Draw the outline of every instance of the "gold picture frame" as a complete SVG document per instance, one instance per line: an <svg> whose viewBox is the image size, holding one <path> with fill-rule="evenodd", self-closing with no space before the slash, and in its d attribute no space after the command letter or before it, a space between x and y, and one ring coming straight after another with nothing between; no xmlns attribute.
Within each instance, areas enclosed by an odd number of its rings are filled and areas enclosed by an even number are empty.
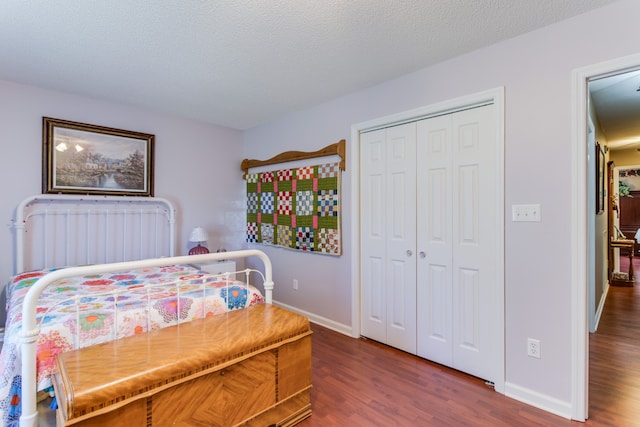
<svg viewBox="0 0 640 427"><path fill-rule="evenodd" d="M49 193L148 196L153 196L154 188L154 147L155 135L46 117L43 117L43 164L42 193Z"/></svg>
<svg viewBox="0 0 640 427"><path fill-rule="evenodd" d="M601 145L596 142L595 147L596 154L595 158L596 184L595 182L596 196L596 214L598 215L604 212L605 206L605 196L606 192L605 183L605 171L606 167L605 162L605 154L603 149Z"/></svg>

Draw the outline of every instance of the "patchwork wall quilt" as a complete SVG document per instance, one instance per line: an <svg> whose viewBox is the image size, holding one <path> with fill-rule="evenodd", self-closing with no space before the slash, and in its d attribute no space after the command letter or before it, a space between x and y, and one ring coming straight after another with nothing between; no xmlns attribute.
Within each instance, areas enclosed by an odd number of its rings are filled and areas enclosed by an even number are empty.
<svg viewBox="0 0 640 427"><path fill-rule="evenodd" d="M340 209L340 174L339 163L326 164L285 169L273 171L247 174L247 242L279 246L296 250L341 256Z"/></svg>

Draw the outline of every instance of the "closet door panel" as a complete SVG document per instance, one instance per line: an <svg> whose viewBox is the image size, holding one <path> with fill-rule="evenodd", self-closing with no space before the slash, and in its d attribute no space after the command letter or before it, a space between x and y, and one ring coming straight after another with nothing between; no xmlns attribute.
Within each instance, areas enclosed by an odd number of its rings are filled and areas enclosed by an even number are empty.
<svg viewBox="0 0 640 427"><path fill-rule="evenodd" d="M458 293L459 301L455 304L458 308L457 313L458 320L454 323L459 327L456 331L456 337L460 346L470 351L479 351L478 341L479 343L478 328L480 319L478 302L479 296L479 289L478 285L479 279L477 270L462 269L458 271L458 283L462 291Z"/></svg>
<svg viewBox="0 0 640 427"><path fill-rule="evenodd" d="M362 269L362 273L363 284L366 283L363 290L364 294L363 305L363 315L366 321L363 324L362 334L376 340L386 340L386 301L387 301L384 276L384 268L385 260L374 256L369 256L363 265Z"/></svg>
<svg viewBox="0 0 640 427"><path fill-rule="evenodd" d="M385 199L387 216L387 276L387 344L411 353L416 353L416 185L416 127L414 123L387 128L387 181L386 197Z"/></svg>
<svg viewBox="0 0 640 427"><path fill-rule="evenodd" d="M414 329L411 323L415 323L415 320L407 317L405 313L408 301L413 301L414 297L410 293L412 290L412 286L407 286L407 280L406 273L407 267L405 261L392 260L390 263L390 282L388 297L389 331L388 341L391 346L392 342L397 339L393 336L397 333L401 337L407 329ZM403 342L402 338L399 339Z"/></svg>
<svg viewBox="0 0 640 427"><path fill-rule="evenodd" d="M396 347L415 354L416 341L415 268L416 223L415 192L416 185L415 164L415 123L411 123L361 134L360 160L361 166L361 275L362 335Z"/></svg>
<svg viewBox="0 0 640 427"><path fill-rule="evenodd" d="M361 217L361 330L362 335L382 342L386 342L386 328L387 318L386 313L387 295L385 275L386 253L386 217L385 213L386 171L385 161L386 151L386 134L384 130L361 134L360 162L361 166L361 189L360 193Z"/></svg>
<svg viewBox="0 0 640 427"><path fill-rule="evenodd" d="M418 278L417 287L418 355L437 362L450 366L452 361L452 286L452 228L451 141L451 118L446 116L418 121L417 165L418 175L417 204L418 214Z"/></svg>
<svg viewBox="0 0 640 427"><path fill-rule="evenodd" d="M478 244L479 221L478 178L478 165L465 165L458 168L457 191L457 202L456 204L457 214L453 216L458 218L456 232L458 244L460 247L464 246L476 248Z"/></svg>
<svg viewBox="0 0 640 427"><path fill-rule="evenodd" d="M428 269L427 276L421 276L420 289L420 303L418 309L418 344L417 355L448 366L452 363L452 338L450 270L449 266L430 263Z"/></svg>
<svg viewBox="0 0 640 427"><path fill-rule="evenodd" d="M496 303L495 286L497 274L495 266L497 214L496 209L496 182L495 171L497 167L495 143L494 106L489 105L452 114L453 144L453 191L455 195L453 207L453 309L454 344L453 349L453 367L481 378L490 380L495 377L492 352L496 348L495 337L499 335L494 329L496 322Z"/></svg>

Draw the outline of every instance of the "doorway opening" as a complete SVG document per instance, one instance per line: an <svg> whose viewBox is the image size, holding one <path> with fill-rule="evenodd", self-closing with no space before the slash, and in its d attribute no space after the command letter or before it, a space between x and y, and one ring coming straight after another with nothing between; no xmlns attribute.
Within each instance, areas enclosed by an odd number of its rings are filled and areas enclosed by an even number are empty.
<svg viewBox="0 0 640 427"><path fill-rule="evenodd" d="M589 125L587 147L589 158L588 182L589 228L590 232L589 243L590 251L588 308L590 333L596 331L606 298L609 284L618 284L623 274L619 268L620 249L611 247L610 240L615 240L617 247L625 241L634 241L640 225L640 180L635 178L640 164L640 96L640 70L635 69L589 78L588 83L588 121ZM623 248L624 256L628 250ZM624 179L619 180L620 173Z"/></svg>
<svg viewBox="0 0 640 427"><path fill-rule="evenodd" d="M596 281L594 266L596 246L596 229L595 224L596 208L595 183L595 169L588 166L594 163L591 154L595 155L595 149L591 150L596 138L589 138L589 128L594 129L589 124L589 83L608 77L640 69L640 54L626 57L586 67L573 71L573 124L574 134L572 150L572 216L577 219L572 225L572 272L572 346L572 419L583 421L588 417L589 390L588 388L590 311L595 300L590 300L589 296Z"/></svg>

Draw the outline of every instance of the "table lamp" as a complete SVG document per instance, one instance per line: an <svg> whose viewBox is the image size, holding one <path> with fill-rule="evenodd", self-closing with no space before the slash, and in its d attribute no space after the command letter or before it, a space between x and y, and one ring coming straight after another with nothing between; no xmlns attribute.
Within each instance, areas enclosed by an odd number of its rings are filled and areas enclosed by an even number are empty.
<svg viewBox="0 0 640 427"><path fill-rule="evenodd" d="M200 244L204 243L205 245L208 239L208 235L205 229L198 226L193 228L190 236L189 241L197 243L197 245L191 248L188 253L191 255L206 254L210 252L207 247Z"/></svg>

